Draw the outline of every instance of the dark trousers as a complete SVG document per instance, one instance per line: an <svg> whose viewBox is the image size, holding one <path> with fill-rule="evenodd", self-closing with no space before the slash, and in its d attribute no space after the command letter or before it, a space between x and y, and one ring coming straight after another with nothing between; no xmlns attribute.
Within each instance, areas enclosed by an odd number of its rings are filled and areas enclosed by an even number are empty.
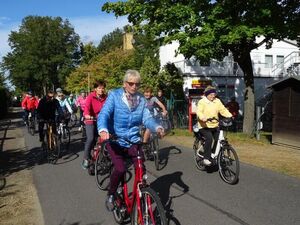
<svg viewBox="0 0 300 225"><path fill-rule="evenodd" d="M139 146L137 145L133 145L129 148L124 148L120 146L116 143L108 143L107 146L108 151L112 160L114 167L114 169L111 175L110 180L110 185L108 193L110 195L115 193L118 187L119 183L124 175L126 171L126 167L125 158L123 157L129 156L132 160L135 168L137 168L137 161L138 163L137 157L137 153ZM142 160L144 163L144 157L142 154Z"/></svg>
<svg viewBox="0 0 300 225"><path fill-rule="evenodd" d="M89 125L85 125L86 131L86 137L87 137L84 148L84 159L91 159L91 150L94 146L96 142L97 132L97 125L95 124L87 124Z"/></svg>
<svg viewBox="0 0 300 225"><path fill-rule="evenodd" d="M219 129L217 128L203 128L199 130L200 134L205 138L204 153L204 159L210 159L212 151L212 143L214 139L214 144L213 149L215 150L218 139L219 133Z"/></svg>

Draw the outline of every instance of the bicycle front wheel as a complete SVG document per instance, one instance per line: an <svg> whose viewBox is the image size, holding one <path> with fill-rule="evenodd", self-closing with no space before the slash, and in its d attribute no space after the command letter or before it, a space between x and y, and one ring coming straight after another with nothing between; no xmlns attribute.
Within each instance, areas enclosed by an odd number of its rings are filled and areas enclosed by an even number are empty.
<svg viewBox="0 0 300 225"><path fill-rule="evenodd" d="M204 149L202 144L200 140L196 138L195 138L193 146L194 154L194 158L195 164L197 168L198 169L202 171L205 170L205 165L203 163L204 155L203 157L204 153Z"/></svg>
<svg viewBox="0 0 300 225"><path fill-rule="evenodd" d="M62 134L61 135L61 139L62 145L63 143L66 147L67 149L70 143L70 137L71 137L70 133L70 129L68 127L64 127L63 130Z"/></svg>
<svg viewBox="0 0 300 225"><path fill-rule="evenodd" d="M110 182L110 178L112 166L112 163L108 155L106 154L107 152L105 142L103 145L102 143L101 149L97 157L95 165L95 173L96 183L99 189L102 190L107 190Z"/></svg>
<svg viewBox="0 0 300 225"><path fill-rule="evenodd" d="M74 112L73 114L71 114L69 123L69 127L72 128L76 126L77 122L77 116Z"/></svg>
<svg viewBox="0 0 300 225"><path fill-rule="evenodd" d="M156 192L149 187L146 187L141 189L141 196L136 197L140 199L136 199L134 207L131 216L131 225L149 224L162 225L166 225L167 223L165 212L161 202Z"/></svg>
<svg viewBox="0 0 300 225"><path fill-rule="evenodd" d="M234 184L238 181L240 168L238 156L235 150L230 146L226 146L221 149L221 150L218 156L218 161L219 173L221 177L226 183L230 184Z"/></svg>
<svg viewBox="0 0 300 225"><path fill-rule="evenodd" d="M28 129L29 132L33 137L35 133L35 123L33 118L32 118L29 120Z"/></svg>
<svg viewBox="0 0 300 225"><path fill-rule="evenodd" d="M159 165L160 161L159 156L159 147L158 138L156 138L158 137L154 138L152 144L152 148L154 159L155 166L156 170L159 170Z"/></svg>
<svg viewBox="0 0 300 225"><path fill-rule="evenodd" d="M58 138L55 134L52 134L50 138L50 140L48 140L48 162L54 164L56 163L60 155L61 148L60 146L60 142Z"/></svg>

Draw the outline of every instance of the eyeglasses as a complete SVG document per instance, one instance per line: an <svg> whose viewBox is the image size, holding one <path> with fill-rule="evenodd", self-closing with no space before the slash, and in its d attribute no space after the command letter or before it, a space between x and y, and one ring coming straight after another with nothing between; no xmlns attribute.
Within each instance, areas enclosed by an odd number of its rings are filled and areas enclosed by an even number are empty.
<svg viewBox="0 0 300 225"><path fill-rule="evenodd" d="M126 81L127 84L132 87L134 85L137 87L141 86L140 85L140 83L130 82Z"/></svg>

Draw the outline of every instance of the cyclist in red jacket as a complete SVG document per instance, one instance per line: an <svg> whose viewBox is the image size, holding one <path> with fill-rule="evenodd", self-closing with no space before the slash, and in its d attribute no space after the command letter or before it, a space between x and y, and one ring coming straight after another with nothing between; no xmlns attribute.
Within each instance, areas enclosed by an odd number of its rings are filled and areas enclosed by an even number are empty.
<svg viewBox="0 0 300 225"><path fill-rule="evenodd" d="M31 115L35 116L36 110L38 106L38 100L34 97L32 92L30 91L28 91L27 94L23 100L21 104L22 107L24 111L24 121L28 126L28 118L29 112L30 112L34 113Z"/></svg>

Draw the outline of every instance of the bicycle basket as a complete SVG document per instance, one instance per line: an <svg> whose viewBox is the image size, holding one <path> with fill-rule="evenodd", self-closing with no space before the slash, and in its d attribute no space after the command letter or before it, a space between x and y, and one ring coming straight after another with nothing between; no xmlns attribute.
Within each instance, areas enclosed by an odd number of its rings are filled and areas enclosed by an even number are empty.
<svg viewBox="0 0 300 225"><path fill-rule="evenodd" d="M232 119L230 118L222 118L222 120L220 120L219 124L220 122L220 126L224 127L228 127L232 126Z"/></svg>

